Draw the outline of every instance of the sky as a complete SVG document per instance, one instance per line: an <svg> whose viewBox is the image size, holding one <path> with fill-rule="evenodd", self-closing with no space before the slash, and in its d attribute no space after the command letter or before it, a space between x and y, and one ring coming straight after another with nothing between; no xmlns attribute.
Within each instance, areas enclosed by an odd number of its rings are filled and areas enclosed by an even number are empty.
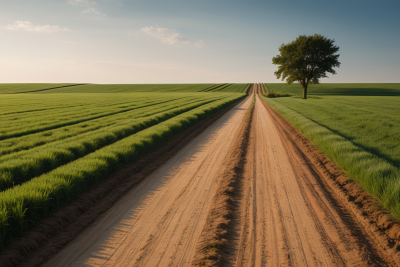
<svg viewBox="0 0 400 267"><path fill-rule="evenodd" d="M400 83L400 1L340 0L331 1L321 0L278 0L274 1L232 0L26 0L0 0L0 83L226 83L282 82L273 74L277 67L272 64L272 58L278 54L280 45L294 40L300 35L312 35L317 33L334 40L339 49L341 65L336 74L320 80L327 83Z"/></svg>

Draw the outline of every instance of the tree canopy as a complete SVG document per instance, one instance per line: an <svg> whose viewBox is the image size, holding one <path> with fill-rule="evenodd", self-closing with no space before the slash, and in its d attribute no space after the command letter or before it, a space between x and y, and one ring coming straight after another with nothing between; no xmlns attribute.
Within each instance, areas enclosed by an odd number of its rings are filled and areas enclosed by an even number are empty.
<svg viewBox="0 0 400 267"><path fill-rule="evenodd" d="M336 54L340 48L334 45L334 40L329 39L319 34L309 36L301 35L295 40L290 43L281 45L279 49L281 55L278 55L272 59L273 64L278 65L278 70L274 72L278 79L286 80L288 84L298 81L303 88L303 98L307 99L307 88L309 84L318 84L321 78L327 77L326 73L337 74L333 67L340 67L339 54Z"/></svg>

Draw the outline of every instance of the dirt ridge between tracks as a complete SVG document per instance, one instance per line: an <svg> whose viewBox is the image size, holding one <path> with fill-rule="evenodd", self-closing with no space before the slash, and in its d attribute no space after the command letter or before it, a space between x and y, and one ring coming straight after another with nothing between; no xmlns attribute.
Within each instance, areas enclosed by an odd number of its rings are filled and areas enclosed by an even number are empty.
<svg viewBox="0 0 400 267"><path fill-rule="evenodd" d="M246 155L252 119L254 110L255 102L254 85L249 94L253 94L253 100L246 115L243 119L236 135L234 139L233 144L229 150L228 155L224 162L224 167L220 170L218 180L220 180L216 193L214 196L210 210L198 244L196 253L193 259L192 265L197 266L223 266L226 262L229 246L229 239L233 236L234 226L234 217L236 202L236 197L238 194L240 180L243 174Z"/></svg>
<svg viewBox="0 0 400 267"><path fill-rule="evenodd" d="M187 144L230 110L238 104L238 101L220 110L173 137L154 151L144 155L138 160L120 170L88 192L83 194L76 200L72 203L38 223L34 228L25 233L23 237L15 239L0 255L0 266L39 266L45 262L78 236L81 232L89 226L115 203L126 193L151 173L167 161Z"/></svg>
<svg viewBox="0 0 400 267"><path fill-rule="evenodd" d="M336 165L336 164L320 152L318 148L309 141L299 130L295 128L283 117L263 100L261 101L270 114L278 130L292 141L308 159L311 164L315 167L330 187L335 193L335 197L351 211L357 220L379 247L378 248L382 253L386 254L386 258L390 258L395 262L400 263L400 223L391 217L389 213L385 212L381 207L378 201L365 191L356 182L349 182L349 177L340 169Z"/></svg>

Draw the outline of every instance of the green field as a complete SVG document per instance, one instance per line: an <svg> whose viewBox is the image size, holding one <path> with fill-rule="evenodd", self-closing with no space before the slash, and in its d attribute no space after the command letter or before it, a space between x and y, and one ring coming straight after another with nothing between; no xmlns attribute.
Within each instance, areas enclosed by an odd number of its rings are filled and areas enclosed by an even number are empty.
<svg viewBox="0 0 400 267"><path fill-rule="evenodd" d="M31 93L57 93L55 94L64 93L121 93L144 92L164 92L168 93L173 92L228 92L245 93L249 88L250 84L239 84L223 83L221 84L0 84L0 94Z"/></svg>
<svg viewBox="0 0 400 267"><path fill-rule="evenodd" d="M28 84L24 83L18 84L11 84L3 83L1 84L0 85L0 94L5 94L22 93L38 91L55 89L56 88L60 88L79 85L78 84L64 83L53 84L45 83L32 83Z"/></svg>
<svg viewBox="0 0 400 267"><path fill-rule="evenodd" d="M142 154L152 150L176 134L222 108L243 98L250 84L155 85L79 85L29 93L16 94L15 91L26 92L34 88L47 88L43 85L27 85L23 86L6 87L15 89L13 93L5 93L0 95L0 190L0 240L3 248L10 239L21 235L38 221L70 202L124 165L136 160Z"/></svg>
<svg viewBox="0 0 400 267"><path fill-rule="evenodd" d="M321 84L313 85L309 85L308 90L308 95L337 95L360 96L400 96L400 83L323 83ZM268 92L273 92L281 94L290 94L296 96L302 95L303 89L298 83L289 85L285 83L266 83L265 85Z"/></svg>
<svg viewBox="0 0 400 267"><path fill-rule="evenodd" d="M306 100L294 97L278 98L262 98L304 134L353 179L382 203L382 205L400 220L400 96L328 96L331 90L336 92L330 84L325 92L318 91L319 97ZM378 90L388 90L388 85L371 85L370 88L380 88ZM400 85L392 85L389 89L393 90Z"/></svg>

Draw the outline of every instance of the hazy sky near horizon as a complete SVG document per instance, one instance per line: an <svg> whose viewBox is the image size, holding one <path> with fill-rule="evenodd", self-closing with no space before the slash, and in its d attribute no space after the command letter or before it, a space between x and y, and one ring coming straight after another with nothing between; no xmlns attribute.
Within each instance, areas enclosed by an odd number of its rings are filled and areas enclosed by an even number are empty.
<svg viewBox="0 0 400 267"><path fill-rule="evenodd" d="M321 82L400 82L400 15L400 1L340 0L333 1L315 0L238 1L233 0L36 0L0 0L0 83L36 82L107 83L154 83L279 82L273 74L277 67L272 64L272 57L278 54L279 45L293 41L298 35L319 33L334 40L339 47L341 67L337 69L337 75L331 75Z"/></svg>

